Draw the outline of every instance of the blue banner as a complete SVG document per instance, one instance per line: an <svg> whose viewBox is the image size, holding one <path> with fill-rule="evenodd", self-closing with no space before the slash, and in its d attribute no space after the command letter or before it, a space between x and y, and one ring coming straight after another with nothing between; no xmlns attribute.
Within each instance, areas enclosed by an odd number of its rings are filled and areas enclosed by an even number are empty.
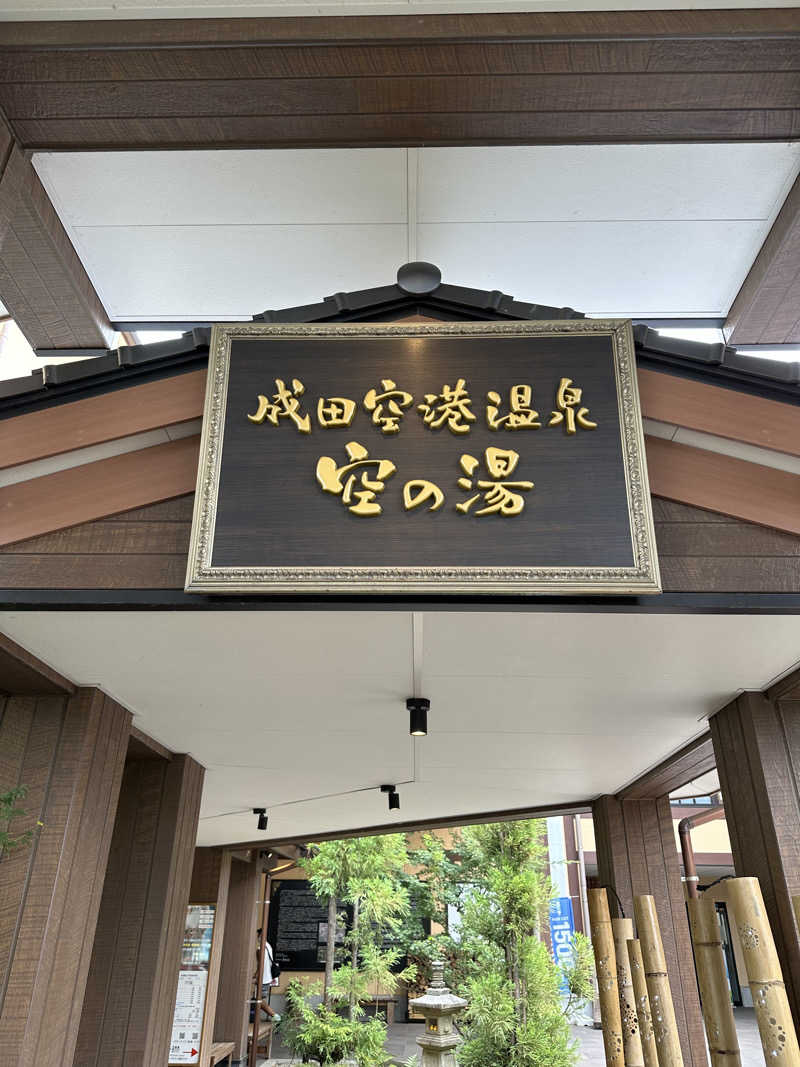
<svg viewBox="0 0 800 1067"><path fill-rule="evenodd" d="M551 900L549 914L552 951L556 963L568 963L572 957L572 940L575 930L572 902L571 897L558 897ZM561 990L565 995L568 991L565 981L562 977Z"/></svg>

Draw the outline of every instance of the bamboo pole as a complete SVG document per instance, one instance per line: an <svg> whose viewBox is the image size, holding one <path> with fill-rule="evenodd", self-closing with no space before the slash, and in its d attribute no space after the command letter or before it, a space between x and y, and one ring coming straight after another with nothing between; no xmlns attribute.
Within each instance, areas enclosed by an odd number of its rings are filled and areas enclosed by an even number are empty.
<svg viewBox="0 0 800 1067"><path fill-rule="evenodd" d="M588 898L592 940L596 966L598 991L606 1063L607 1067L625 1067L614 941L608 905L606 889L588 889Z"/></svg>
<svg viewBox="0 0 800 1067"><path fill-rule="evenodd" d="M779 962L758 879L745 877L728 880L728 901L733 914L741 945L766 1063L778 1062L784 1067L800 1067L800 1053Z"/></svg>
<svg viewBox="0 0 800 1067"><path fill-rule="evenodd" d="M644 1067L644 1060L633 988L627 942L634 937L633 922L631 918L613 918L612 929L615 948L618 989L620 1006L624 1056L625 1067Z"/></svg>
<svg viewBox="0 0 800 1067"><path fill-rule="evenodd" d="M728 983L719 924L713 900L707 897L698 897L687 901L703 1015L712 1067L739 1067L741 1059Z"/></svg>
<svg viewBox="0 0 800 1067"><path fill-rule="evenodd" d="M659 1067L658 1056L655 1042L649 996L646 983L644 966L642 957L641 942L637 939L629 939L627 943L633 989L639 1026L643 1057L645 1067Z"/></svg>
<svg viewBox="0 0 800 1067"><path fill-rule="evenodd" d="M800 896L793 896L792 901L795 917L798 929L800 932Z"/></svg>
<svg viewBox="0 0 800 1067"><path fill-rule="evenodd" d="M634 912L641 945L647 987L651 1008L655 1041L658 1055L659 1067L683 1067L683 1059L668 976L660 929L656 912L654 898L649 894L634 897Z"/></svg>

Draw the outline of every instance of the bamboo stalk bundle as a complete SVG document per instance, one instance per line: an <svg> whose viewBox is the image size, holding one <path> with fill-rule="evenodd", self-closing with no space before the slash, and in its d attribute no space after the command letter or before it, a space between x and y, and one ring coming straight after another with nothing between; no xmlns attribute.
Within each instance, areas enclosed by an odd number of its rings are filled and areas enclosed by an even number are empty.
<svg viewBox="0 0 800 1067"><path fill-rule="evenodd" d="M782 974L758 879L742 877L728 881L728 898L739 936L766 1063L778 1062L784 1067L800 1067L800 1050L790 1011Z"/></svg>
<svg viewBox="0 0 800 1067"><path fill-rule="evenodd" d="M612 923L612 931L614 940L621 1018L624 1057L625 1067L644 1067L643 1052L631 975L631 971L627 943L634 936L633 921L629 918L613 918Z"/></svg>
<svg viewBox="0 0 800 1067"><path fill-rule="evenodd" d="M663 946L654 900L650 894L634 897L634 911L643 957L646 983L650 1001L655 1042L658 1056L659 1067L683 1067L683 1060Z"/></svg>
<svg viewBox="0 0 800 1067"><path fill-rule="evenodd" d="M639 1026L643 1057L645 1067L659 1067L658 1056L655 1041L649 996L646 983L644 966L640 941L636 939L629 939L627 944L633 989Z"/></svg>
<svg viewBox="0 0 800 1067"><path fill-rule="evenodd" d="M741 1063L738 1039L728 984L720 929L713 900L705 896L688 900L688 908L702 1008L712 1067L738 1067Z"/></svg>
<svg viewBox="0 0 800 1067"><path fill-rule="evenodd" d="M598 992L606 1063L607 1067L625 1067L614 941L606 889L588 889L588 899L591 933L596 966Z"/></svg>

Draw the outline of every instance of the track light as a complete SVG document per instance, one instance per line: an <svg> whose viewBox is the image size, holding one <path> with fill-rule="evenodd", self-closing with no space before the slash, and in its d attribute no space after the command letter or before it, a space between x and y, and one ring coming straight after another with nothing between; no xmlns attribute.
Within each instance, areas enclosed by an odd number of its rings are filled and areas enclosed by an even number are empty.
<svg viewBox="0 0 800 1067"><path fill-rule="evenodd" d="M411 697L406 700L406 706L410 714L410 722L409 731L411 736L427 736L427 714L430 707L430 702L427 698Z"/></svg>
<svg viewBox="0 0 800 1067"><path fill-rule="evenodd" d="M399 810L400 806L400 801L399 794L394 784L384 784L380 786L380 791L388 795L388 804L389 810Z"/></svg>
<svg viewBox="0 0 800 1067"><path fill-rule="evenodd" d="M267 829L268 819L265 808L252 808L253 814L258 815L258 822L257 827L259 831L263 831Z"/></svg>

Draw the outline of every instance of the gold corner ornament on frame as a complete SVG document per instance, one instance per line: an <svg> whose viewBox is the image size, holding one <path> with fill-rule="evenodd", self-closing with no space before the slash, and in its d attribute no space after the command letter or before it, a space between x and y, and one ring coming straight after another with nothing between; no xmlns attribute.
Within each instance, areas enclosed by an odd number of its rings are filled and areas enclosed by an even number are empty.
<svg viewBox="0 0 800 1067"><path fill-rule="evenodd" d="M226 324L213 327L186 591L207 594L304 595L635 595L661 592L630 323L626 319L432 324Z"/></svg>

